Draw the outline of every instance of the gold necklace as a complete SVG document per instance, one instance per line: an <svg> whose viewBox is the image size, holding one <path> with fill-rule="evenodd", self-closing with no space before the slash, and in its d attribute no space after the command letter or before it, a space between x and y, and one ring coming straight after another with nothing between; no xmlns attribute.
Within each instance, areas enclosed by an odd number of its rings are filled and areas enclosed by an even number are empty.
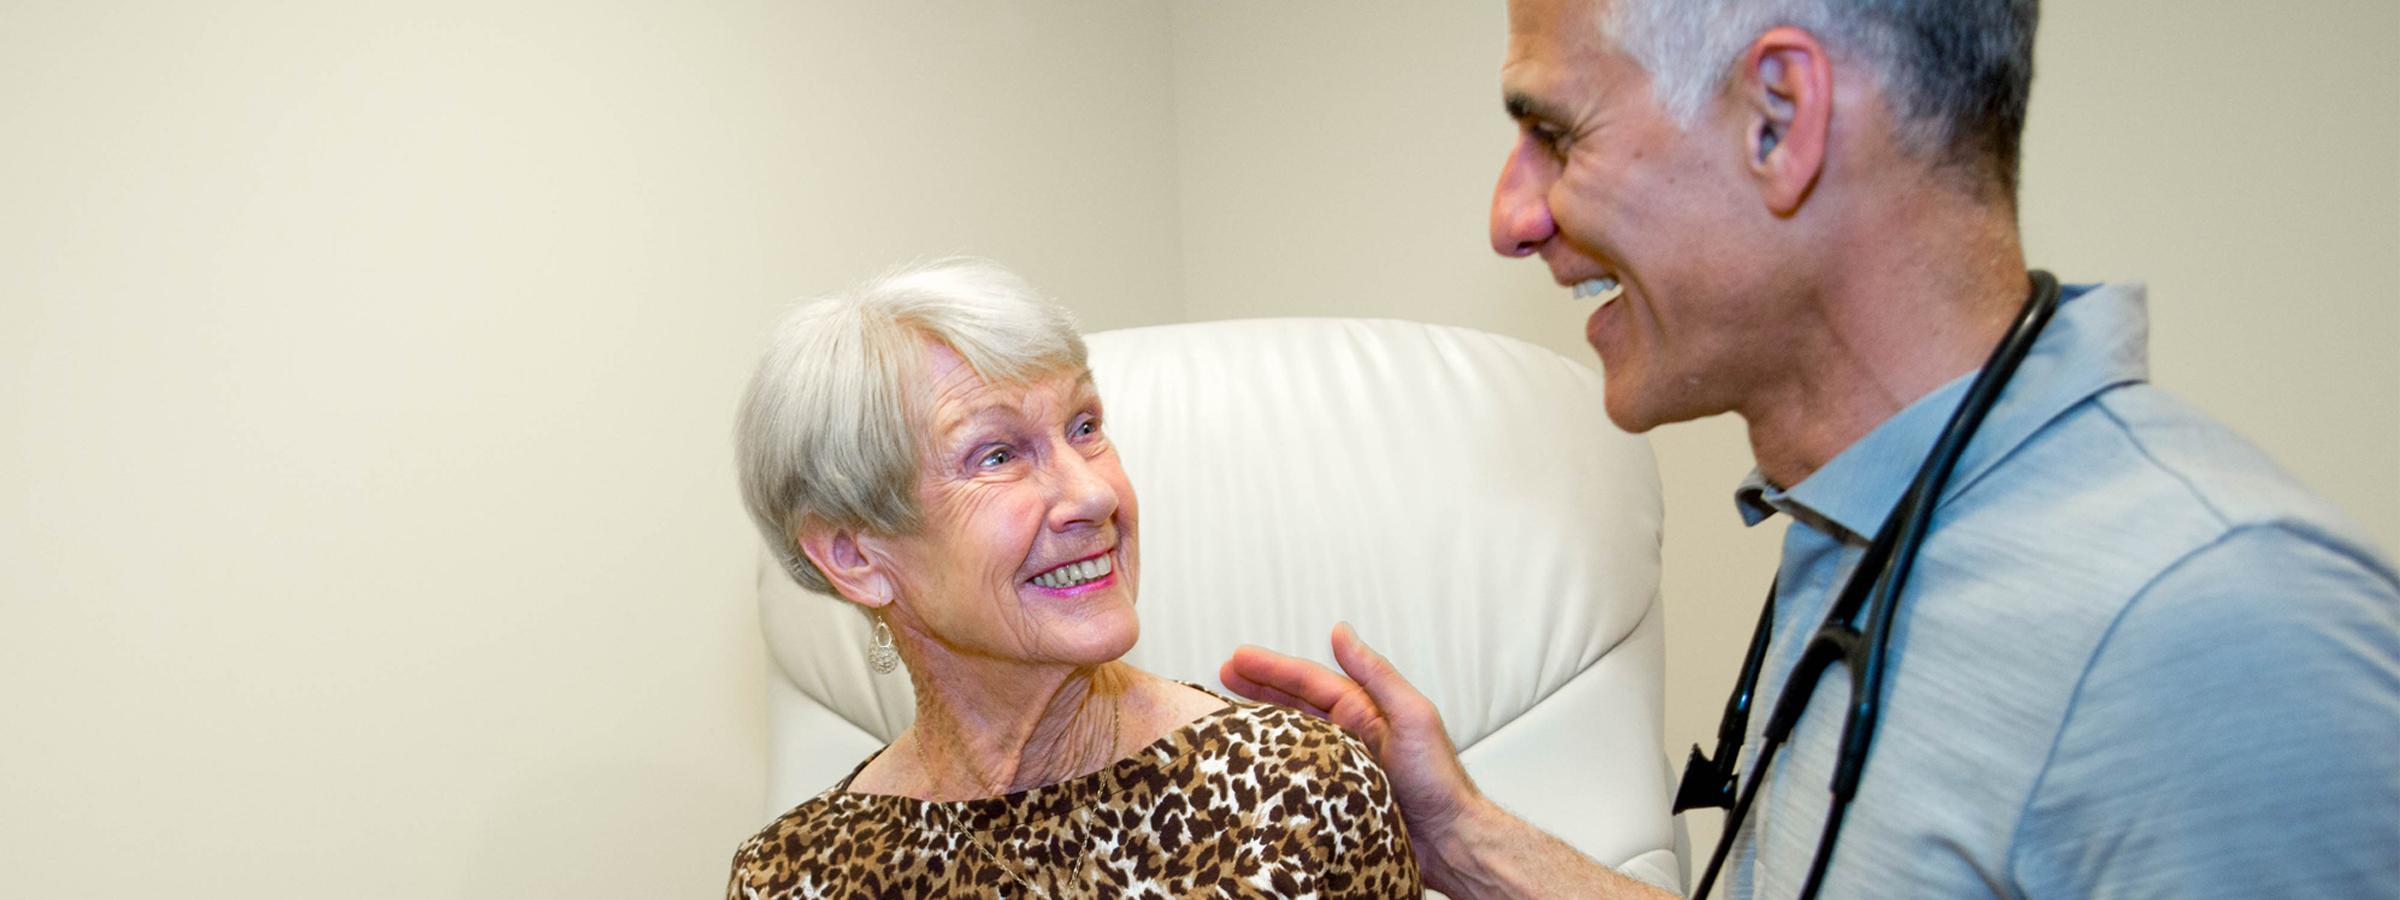
<svg viewBox="0 0 2400 900"><path fill-rule="evenodd" d="M997 852L978 838L946 803L928 800L928 806L936 810L950 828L987 857L1007 876L1033 897L1047 896ZM1111 737L1108 753L1110 765L1114 762L1115 750L1121 743L1121 717L1123 702L1121 696L1119 702L1113 705L1109 732ZM911 739L930 788L932 784L933 768L932 761L921 733Z"/></svg>

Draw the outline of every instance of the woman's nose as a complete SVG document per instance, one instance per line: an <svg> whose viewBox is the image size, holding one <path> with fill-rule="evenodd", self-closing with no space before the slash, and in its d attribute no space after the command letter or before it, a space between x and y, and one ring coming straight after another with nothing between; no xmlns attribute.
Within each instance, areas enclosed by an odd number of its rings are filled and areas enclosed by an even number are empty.
<svg viewBox="0 0 2400 900"><path fill-rule="evenodd" d="M1088 457L1073 447L1055 454L1052 474L1055 496L1050 515L1050 527L1056 532L1108 522L1116 512L1118 500L1114 483L1106 477L1103 468L1114 461L1108 456Z"/></svg>
<svg viewBox="0 0 2400 900"><path fill-rule="evenodd" d="M1494 252L1507 257L1523 257L1534 252L1555 234L1555 225L1546 201L1554 165L1530 137L1520 136L1506 160L1495 188L1490 216L1490 236Z"/></svg>

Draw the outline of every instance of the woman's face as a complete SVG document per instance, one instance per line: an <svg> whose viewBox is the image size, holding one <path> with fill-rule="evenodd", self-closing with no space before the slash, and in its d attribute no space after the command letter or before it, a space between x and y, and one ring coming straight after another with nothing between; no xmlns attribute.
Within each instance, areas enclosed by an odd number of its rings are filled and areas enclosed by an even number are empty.
<svg viewBox="0 0 2400 900"><path fill-rule="evenodd" d="M902 587L893 622L928 643L921 652L1040 664L1089 665L1116 659L1132 647L1139 633L1133 608L1138 567L1135 496L1101 424L1101 405L1087 370L1060 370L1019 385L989 385L948 346L927 342L927 373L932 399L918 487L924 525L917 534L887 539L893 575Z"/></svg>

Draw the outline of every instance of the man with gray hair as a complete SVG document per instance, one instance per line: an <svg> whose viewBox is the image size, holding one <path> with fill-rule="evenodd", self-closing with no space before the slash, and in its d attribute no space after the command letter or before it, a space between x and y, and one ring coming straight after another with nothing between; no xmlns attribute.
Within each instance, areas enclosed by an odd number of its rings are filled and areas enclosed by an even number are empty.
<svg viewBox="0 0 2400 900"><path fill-rule="evenodd" d="M1735 494L1745 519L1788 518L1782 565L1753 650L1758 716L1728 715L1728 741L1712 761L1695 754L1680 805L1732 802L1740 813L1709 872L1730 896L2394 896L2400 888L2400 578L2359 530L2226 428L2146 382L2144 290L2137 284L2058 286L2026 266L2015 220L2018 153L2031 79L2035 0L1513 0L1502 82L1507 110L1522 128L1499 177L1490 220L1497 253L1541 257L1559 283L1600 302L1585 331L1605 366L1607 413L1631 432L1730 411L1745 420L1757 467ZM1324 714L1367 738L1394 777L1428 883L1453 896L1654 896L1495 806L1466 777L1430 703L1345 627L1333 649L1351 679L1291 657L1244 647L1221 673L1234 690ZM1874 639L1813 640L1821 623L1869 624L1888 624L1887 656L1838 655ZM1898 564L1890 605L1857 607L1846 586L1879 582ZM1916 508L1923 540L1911 549L1883 541ZM1869 720L1871 743L1845 740L1855 718Z"/></svg>

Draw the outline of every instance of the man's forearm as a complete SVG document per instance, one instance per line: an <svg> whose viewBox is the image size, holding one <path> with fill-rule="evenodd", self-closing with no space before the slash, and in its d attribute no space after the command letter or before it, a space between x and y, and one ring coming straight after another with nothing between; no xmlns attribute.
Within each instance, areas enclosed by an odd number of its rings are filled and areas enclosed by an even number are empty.
<svg viewBox="0 0 2400 900"><path fill-rule="evenodd" d="M1482 798L1449 827L1442 839L1420 848L1429 885L1449 896L1461 900L1489 898L1600 898L1604 900L1671 900L1676 896L1617 872Z"/></svg>

